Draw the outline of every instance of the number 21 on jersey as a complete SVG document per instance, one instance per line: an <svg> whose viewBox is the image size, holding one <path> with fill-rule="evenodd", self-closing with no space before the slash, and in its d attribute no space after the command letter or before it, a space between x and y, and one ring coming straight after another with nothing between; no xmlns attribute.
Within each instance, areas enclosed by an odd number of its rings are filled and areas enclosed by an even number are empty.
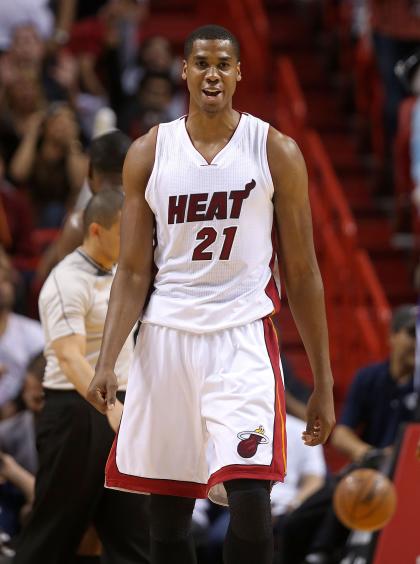
<svg viewBox="0 0 420 564"><path fill-rule="evenodd" d="M218 237L218 233L214 227L204 227L198 232L196 237L197 241L201 241L195 248L191 259L195 261L202 260L212 260L214 253L209 247L211 247ZM237 229L236 225L231 227L226 227L223 231L221 236L225 238L223 244L218 260L229 260L231 252Z"/></svg>

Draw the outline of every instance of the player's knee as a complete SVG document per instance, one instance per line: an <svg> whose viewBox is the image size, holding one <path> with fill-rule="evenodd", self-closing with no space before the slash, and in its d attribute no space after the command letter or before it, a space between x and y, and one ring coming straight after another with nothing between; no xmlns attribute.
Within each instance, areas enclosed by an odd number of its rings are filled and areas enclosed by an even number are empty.
<svg viewBox="0 0 420 564"><path fill-rule="evenodd" d="M162 542L175 542L186 539L189 534L191 526L192 514L194 508L195 500L193 499L170 496L158 495L151 495L151 502L150 532L152 539Z"/></svg>
<svg viewBox="0 0 420 564"><path fill-rule="evenodd" d="M234 534L239 538L252 542L259 542L272 537L272 528L270 498L270 488L268 482L253 480L235 480L230 482L226 482L225 485L227 491L230 511L230 525Z"/></svg>

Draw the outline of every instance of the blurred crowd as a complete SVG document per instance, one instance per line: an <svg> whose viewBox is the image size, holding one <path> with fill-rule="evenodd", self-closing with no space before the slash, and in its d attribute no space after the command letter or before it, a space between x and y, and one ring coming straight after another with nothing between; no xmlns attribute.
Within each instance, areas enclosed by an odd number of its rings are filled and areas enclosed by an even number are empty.
<svg viewBox="0 0 420 564"><path fill-rule="evenodd" d="M350 40L354 49L356 102L358 117L363 123L362 128L369 138L369 149L373 154L379 172L377 180L377 195L381 198L391 198L396 230L395 244L412 246L413 240L402 235L418 231L418 215L420 211L420 15L420 4L418 0L341 0L344 19L350 20Z"/></svg>
<svg viewBox="0 0 420 564"><path fill-rule="evenodd" d="M159 122L168 121L185 113L185 92L180 87L180 59L173 55L170 43L163 37L143 38L142 31L148 12L148 2L133 0L99 0L87 3L75 0L36 1L20 0L16 3L3 3L0 7L0 200L2 216L0 239L18 268L36 267L36 257L47 241L48 233L38 231L59 229L66 214L76 204L87 173L86 151L92 137L109 128L118 127L134 139Z"/></svg>

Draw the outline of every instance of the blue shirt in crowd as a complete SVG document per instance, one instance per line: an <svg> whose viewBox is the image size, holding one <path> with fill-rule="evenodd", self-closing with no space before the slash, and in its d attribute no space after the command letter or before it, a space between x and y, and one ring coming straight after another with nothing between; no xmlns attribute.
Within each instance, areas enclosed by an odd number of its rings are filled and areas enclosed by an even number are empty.
<svg viewBox="0 0 420 564"><path fill-rule="evenodd" d="M366 366L357 373L350 387L340 419L340 423L354 429L363 441L377 448L383 448L392 445L395 441L400 424L413 420L417 397L414 392L413 379L404 384L399 384L391 377L389 361Z"/></svg>

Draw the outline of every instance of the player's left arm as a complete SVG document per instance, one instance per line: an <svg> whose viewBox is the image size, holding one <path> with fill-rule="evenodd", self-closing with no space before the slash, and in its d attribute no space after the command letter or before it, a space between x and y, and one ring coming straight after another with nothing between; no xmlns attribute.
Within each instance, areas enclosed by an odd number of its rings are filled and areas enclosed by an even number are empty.
<svg viewBox="0 0 420 564"><path fill-rule="evenodd" d="M303 437L305 444L312 446L326 441L335 423L333 396L333 377L331 371L323 285L314 249L311 212L309 203L307 171L303 157L295 142L274 129L270 128L267 141L267 155L274 186L274 204L276 225L287 294L290 307L309 359L314 379L314 390L307 404L307 427Z"/></svg>

